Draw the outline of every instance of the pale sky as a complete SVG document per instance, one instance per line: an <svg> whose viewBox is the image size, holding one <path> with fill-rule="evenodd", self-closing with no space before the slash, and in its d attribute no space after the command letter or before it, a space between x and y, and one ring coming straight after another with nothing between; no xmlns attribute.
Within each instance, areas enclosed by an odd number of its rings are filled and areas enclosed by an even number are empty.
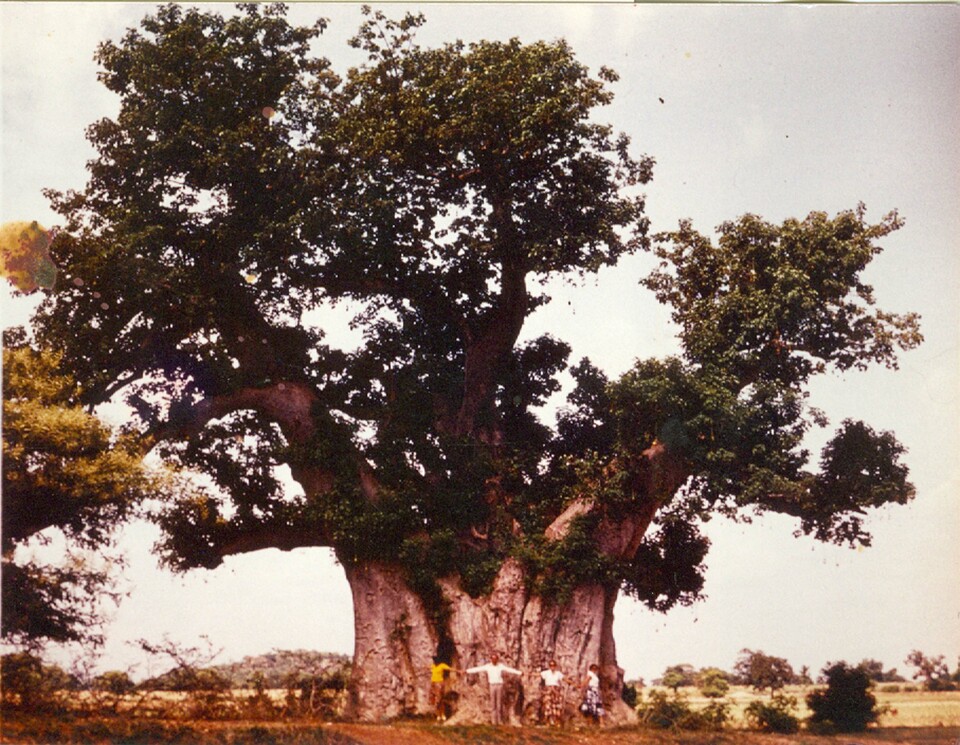
<svg viewBox="0 0 960 745"><path fill-rule="evenodd" d="M731 668L741 648L760 649L817 672L830 661L873 658L907 673L904 657L914 648L955 662L960 650L960 471L958 467L960 336L960 5L676 5L584 4L452 5L382 5L391 16L416 8L428 17L419 39L423 45L484 38L565 39L593 72L602 64L619 71L614 103L596 114L632 136L635 154L648 153L658 162L645 194L653 230L668 230L688 216L703 233L748 211L774 221L820 209L832 213L865 203L872 222L898 208L906 226L882 242L885 250L867 272L882 309L920 312L926 343L902 357L900 371L874 370L816 382L810 403L825 410L834 426L847 417L862 418L877 430L893 430L905 446L917 497L911 505L881 510L869 518L875 545L865 550L842 549L793 536L793 521L775 516L746 525L711 522L705 602L657 615L624 598L617 605L615 631L619 659L629 678L656 678L672 663ZM192 646L206 633L225 662L274 649L310 649L351 654L353 638L350 590L327 550L267 551L228 559L220 569L174 577L157 569L149 550L156 533L141 524L127 530L129 596L114 614L100 669L134 668L135 677L152 673L130 640L169 638ZM83 130L97 118L116 115L118 101L97 82L92 55L98 41L118 38L156 6L150 4L4 2L0 4L2 75L0 221L37 219L48 227L58 223L39 190L83 188L85 163L93 154ZM531 320L525 332L532 337L549 330L574 345L573 362L586 354L610 375L622 373L638 357L660 356L676 349L667 313L637 283L650 257L633 257L580 287L559 289L553 304ZM293 4L290 17L303 24L323 15L332 21L318 48L342 72L359 57L343 43L360 24L359 4ZM3 301L4 324L24 321L24 302ZM827 434L810 439L815 453Z"/></svg>

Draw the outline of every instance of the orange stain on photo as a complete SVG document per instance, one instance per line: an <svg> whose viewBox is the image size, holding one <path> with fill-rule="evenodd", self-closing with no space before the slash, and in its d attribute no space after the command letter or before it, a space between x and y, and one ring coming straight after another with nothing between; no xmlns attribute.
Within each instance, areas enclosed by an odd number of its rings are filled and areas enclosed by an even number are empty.
<svg viewBox="0 0 960 745"><path fill-rule="evenodd" d="M17 221L3 224L0 228L0 273L20 292L28 294L40 289L53 289L58 271L49 253L54 233L46 230L36 221Z"/></svg>

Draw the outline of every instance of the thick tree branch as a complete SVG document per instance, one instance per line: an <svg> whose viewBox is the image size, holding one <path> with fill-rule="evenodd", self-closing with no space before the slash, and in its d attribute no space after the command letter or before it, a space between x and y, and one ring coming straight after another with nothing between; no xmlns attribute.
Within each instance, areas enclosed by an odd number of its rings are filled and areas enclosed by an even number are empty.
<svg viewBox="0 0 960 745"><path fill-rule="evenodd" d="M324 532L314 529L308 530L298 529L291 526L278 527L259 526L238 534L220 546L218 552L222 558L231 555L254 552L262 549L274 548L284 551L290 551L298 548L321 547L331 546L330 540Z"/></svg>
<svg viewBox="0 0 960 745"><path fill-rule="evenodd" d="M475 429L477 417L485 406L489 404L495 391L500 367L517 340L526 314L526 296L522 272L515 272L519 277L508 281L518 286L518 290L505 288L498 310L491 315L490 322L474 344L468 347L465 354L463 396L454 427L456 434L471 434Z"/></svg>
<svg viewBox="0 0 960 745"><path fill-rule="evenodd" d="M315 392L308 385L300 383L279 382L262 388L247 387L225 394L203 398L191 407L188 413L179 413L175 420L168 420L149 431L143 439L144 452L148 452L158 443L165 440L181 440L199 432L211 421L241 410L256 410L278 424L289 441L297 443L306 442L314 432L312 408L317 399Z"/></svg>
<svg viewBox="0 0 960 745"><path fill-rule="evenodd" d="M251 521L249 514L240 514L228 520L224 518L213 499L205 503L192 501L158 516L165 535L159 547L167 564L176 569L185 570L201 567L214 568L220 565L227 556L274 548L285 551L303 547L321 547L333 545L332 532L324 523L315 519L308 519L302 511L303 505L294 505L288 510L280 509L267 518Z"/></svg>
<svg viewBox="0 0 960 745"><path fill-rule="evenodd" d="M463 398L453 426L456 434L468 434L474 431L478 414L492 399L501 365L518 338L529 309L526 282L526 267L520 248L521 240L512 219L507 198L494 199L490 221L495 231L500 248L501 290L496 304L473 333L468 337L465 357Z"/></svg>
<svg viewBox="0 0 960 745"><path fill-rule="evenodd" d="M262 388L242 388L230 393L203 399L193 406L186 418L181 416L175 422L167 422L148 434L144 439L143 453L149 452L159 441L185 439L198 432L211 421L241 410L257 411L278 425L289 443L307 446L316 433L315 410L318 398L313 388L303 383L280 382ZM335 486L334 464L291 462L291 474L308 495L325 493ZM377 499L378 486L373 469L357 455L357 480L364 495L373 502Z"/></svg>
<svg viewBox="0 0 960 745"><path fill-rule="evenodd" d="M625 515L609 516L603 506L589 494L575 500L557 517L545 531L547 538L560 541L569 531L571 523L578 518L603 510L602 518L595 535L599 547L604 554L617 559L630 559L635 555L649 527L661 506L666 503L687 480L690 476L689 467L674 453L661 443L656 442L644 451L635 463L628 464L615 461L607 467L611 474L626 467L631 473L629 488L632 495L632 509Z"/></svg>

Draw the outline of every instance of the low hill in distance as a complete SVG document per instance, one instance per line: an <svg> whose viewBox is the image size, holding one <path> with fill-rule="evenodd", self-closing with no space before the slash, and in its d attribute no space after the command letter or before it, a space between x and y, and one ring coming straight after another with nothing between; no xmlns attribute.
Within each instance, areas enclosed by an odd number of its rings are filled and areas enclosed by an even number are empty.
<svg viewBox="0 0 960 745"><path fill-rule="evenodd" d="M198 669L185 670L182 665L175 667L163 674L142 683L140 687L174 690L183 688L185 680L198 678L223 681L223 688L243 688L250 687L257 683L264 688L271 689L283 688L303 679L329 680L334 679L346 680L349 675L351 660L347 655L306 650L274 650L264 654L245 657L240 661L208 666Z"/></svg>

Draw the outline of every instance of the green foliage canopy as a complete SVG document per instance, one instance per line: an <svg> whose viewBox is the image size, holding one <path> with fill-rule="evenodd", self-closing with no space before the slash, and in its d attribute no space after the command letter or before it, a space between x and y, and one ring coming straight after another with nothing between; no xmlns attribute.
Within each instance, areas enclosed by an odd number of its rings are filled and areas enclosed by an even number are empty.
<svg viewBox="0 0 960 745"><path fill-rule="evenodd" d="M682 686L693 686L696 682L696 672L693 666L684 662L683 664L673 665L669 667L665 670L661 680L662 685L671 688L675 691Z"/></svg>
<svg viewBox="0 0 960 745"><path fill-rule="evenodd" d="M741 681L759 691L770 689L772 696L780 689L793 682L795 675L792 667L786 659L767 654L763 652L744 649L740 654L735 664L734 670Z"/></svg>
<svg viewBox="0 0 960 745"><path fill-rule="evenodd" d="M698 676L698 684L701 694L709 698L721 698L725 696L729 690L730 686L727 674L723 671L717 668L706 668L699 671Z"/></svg>
<svg viewBox="0 0 960 745"><path fill-rule="evenodd" d="M136 439L119 436L79 405L80 390L72 378L59 372L60 356L52 352L31 349L13 332L5 335L6 346L3 351L3 419L2 522L3 526L2 629L6 642L33 644L42 641L96 641L97 597L111 594L110 572L89 566L81 559L69 560L59 567L16 558L16 549L45 530L60 529L77 548L102 550L111 543L111 533L147 495L167 493L159 480L145 469Z"/></svg>
<svg viewBox="0 0 960 745"><path fill-rule="evenodd" d="M564 42L457 42L426 50L416 42L421 15L394 20L371 10L351 43L367 60L341 74L315 52L326 24L291 27L280 5L244 5L231 17L168 5L98 52L102 81L120 99L120 114L91 125L88 135L97 152L86 191L49 194L67 223L51 250L68 278L34 319L39 338L63 346L63 365L75 371L90 405L121 395L132 408L140 446L210 477L209 492L171 504L164 516L166 558L174 567L215 566L228 554L272 546L334 545L341 562L399 559L422 595L439 576L457 574L472 593L481 594L507 555L525 562L536 589L558 594L583 581L622 587L659 610L698 597L708 543L696 526L715 512L734 515L746 508L787 512L820 540L866 543L862 511L913 495L895 438L848 421L822 454L820 474L809 473L803 435L824 418L807 406L805 385L814 373L895 363L895 352L918 344L917 318L878 311L860 274L899 221L895 214L871 226L862 207L831 218L819 213L775 226L750 215L721 226L718 246L686 224L650 244L641 188L652 176L653 159L632 156L628 137L594 121L596 109L610 102L616 75L603 67L593 76ZM644 284L673 309L685 350L681 358L641 361L619 380L610 380L587 359L568 368L569 344L550 335L519 344L525 318L550 301L546 279L581 278L629 253L652 248L664 263ZM326 342L323 311L347 303L363 345L339 350ZM577 385L553 429L537 413L569 370ZM278 467L287 466L305 493L293 496L282 489Z"/></svg>

